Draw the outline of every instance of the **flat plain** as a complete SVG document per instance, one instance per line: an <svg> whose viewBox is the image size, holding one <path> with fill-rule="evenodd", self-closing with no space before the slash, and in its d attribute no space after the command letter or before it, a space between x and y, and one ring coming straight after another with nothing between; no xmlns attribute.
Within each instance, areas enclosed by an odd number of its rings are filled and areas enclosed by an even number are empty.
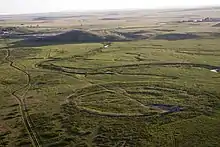
<svg viewBox="0 0 220 147"><path fill-rule="evenodd" d="M165 10L141 10L105 12L37 14L29 15L1 16L0 26L1 31L0 52L0 146L39 147L64 147L138 147L159 146L170 147L174 146L211 147L220 146L220 36L220 28L217 22L212 20L220 18L220 8L201 8L203 9ZM209 17L209 21L194 21Z"/></svg>

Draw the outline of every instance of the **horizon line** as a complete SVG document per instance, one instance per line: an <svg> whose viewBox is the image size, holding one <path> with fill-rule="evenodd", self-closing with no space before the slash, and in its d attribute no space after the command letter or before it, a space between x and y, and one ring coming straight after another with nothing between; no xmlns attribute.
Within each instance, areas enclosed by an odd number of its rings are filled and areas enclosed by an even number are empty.
<svg viewBox="0 0 220 147"><path fill-rule="evenodd" d="M30 13L26 12L28 13L0 13L0 16L7 16L24 15L32 15L53 13L67 13L76 12L80 13L93 12L103 12L120 11L124 11L141 10L170 10L187 9L193 9L210 8L217 8L219 7L220 9L220 5L208 5L206 6L193 6L177 7L169 7L163 8L165 7L151 8L125 8L119 9L121 8L116 9L112 8L108 9L98 9L94 10L96 9L80 10L70 10L54 11L37 12Z"/></svg>

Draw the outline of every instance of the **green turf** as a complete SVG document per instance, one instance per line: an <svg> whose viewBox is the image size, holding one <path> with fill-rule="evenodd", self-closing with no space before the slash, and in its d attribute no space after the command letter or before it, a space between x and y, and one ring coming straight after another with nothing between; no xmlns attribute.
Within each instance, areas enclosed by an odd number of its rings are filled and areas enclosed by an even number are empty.
<svg viewBox="0 0 220 147"><path fill-rule="evenodd" d="M33 123L33 129L36 133L40 142L44 146L69 146L73 145L80 146L119 146L124 144L126 146L216 146L220 144L218 135L220 95L219 91L220 87L220 78L218 73L211 72L209 68L219 65L218 48L219 40L188 40L187 46L185 41L175 41L168 44L164 41L142 41L123 43L114 43L110 48L97 50L101 45L97 44L48 46L44 47L28 49L29 48L11 49L11 55L10 59L14 61L16 66L28 72L31 76L30 87L26 93L25 98L30 117ZM31 141L22 123L17 103L9 93L26 84L26 78L22 73L10 67L4 59L6 52L4 49L1 53L2 58L1 71L1 93L4 98L1 101L1 129L3 130L1 134L2 144L17 146L30 145ZM17 92L20 95L24 94L25 90ZM155 48L155 44L162 45ZM46 56L50 51L50 57ZM200 43L199 48L195 47ZM16 129L18 133L13 133ZM153 106L157 104L162 106ZM25 140L22 136L26 136Z"/></svg>
<svg viewBox="0 0 220 147"><path fill-rule="evenodd" d="M0 146L7 146L11 147L18 146L40 146L51 147L55 146L78 147L139 147L158 146L170 147L174 146L211 147L220 146L220 137L219 133L220 123L220 73L211 72L210 70L220 67L220 38L208 35L207 30L219 31L215 28L210 28L210 24L206 23L189 27L193 24L177 24L173 22L168 23L163 26L151 22L146 28L145 20L141 20L137 24L133 21L128 23L121 22L123 32L139 30L151 31L155 34L165 34L171 29L175 29L174 33L182 33L195 31L198 35L205 36L200 38L174 41L150 39L121 42L113 42L111 46L104 49L102 43L84 43L64 44L34 47L24 47L6 48L5 40L0 40L0 140ZM112 31L116 22L95 22L90 20L85 28L94 23L93 28L105 27ZM31 28L31 30L39 31L38 29L44 30L47 25L52 26L48 23L37 29ZM14 95L18 96L22 101L22 112L19 102ZM16 39L7 40L11 46ZM57 31L56 27L63 24L56 24L53 29ZM6 25L17 24L12 21ZM25 123L24 118L30 122ZM13 61L13 66L9 64Z"/></svg>

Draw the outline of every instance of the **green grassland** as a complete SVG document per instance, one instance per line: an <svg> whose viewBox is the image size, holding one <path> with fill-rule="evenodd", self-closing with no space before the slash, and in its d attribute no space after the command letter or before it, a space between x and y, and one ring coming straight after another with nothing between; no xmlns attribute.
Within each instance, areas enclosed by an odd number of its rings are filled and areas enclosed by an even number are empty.
<svg viewBox="0 0 220 147"><path fill-rule="evenodd" d="M206 36L201 38L170 41L163 39L151 39L112 42L111 46L105 49L101 43L73 43L33 47L15 47L12 39L7 41L11 47L7 48L6 41L1 39L0 60L0 146L7 146L11 147L18 146L66 147L135 147L162 146L166 147L175 146L186 147L184 146L214 147L220 145L220 74L209 71L220 66L220 37ZM175 32L190 32L190 24L183 24L183 26L176 24L167 24L159 27L166 29L178 28ZM205 31L199 24L194 31L199 35L207 30L218 32L217 28L211 28L209 24L203 24ZM137 25L144 27L141 22Z"/></svg>

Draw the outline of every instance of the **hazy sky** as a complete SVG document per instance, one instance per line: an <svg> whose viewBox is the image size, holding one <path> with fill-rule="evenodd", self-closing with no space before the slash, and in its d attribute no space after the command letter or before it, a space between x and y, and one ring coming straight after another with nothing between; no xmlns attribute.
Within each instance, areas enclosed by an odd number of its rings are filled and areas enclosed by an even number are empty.
<svg viewBox="0 0 220 147"><path fill-rule="evenodd" d="M61 11L70 10L96 10L117 9L138 8L149 8L147 9L156 8L161 8L186 7L207 6L214 5L212 6L220 5L220 0L1 0L0 10L0 14L9 14L28 13L49 12Z"/></svg>

